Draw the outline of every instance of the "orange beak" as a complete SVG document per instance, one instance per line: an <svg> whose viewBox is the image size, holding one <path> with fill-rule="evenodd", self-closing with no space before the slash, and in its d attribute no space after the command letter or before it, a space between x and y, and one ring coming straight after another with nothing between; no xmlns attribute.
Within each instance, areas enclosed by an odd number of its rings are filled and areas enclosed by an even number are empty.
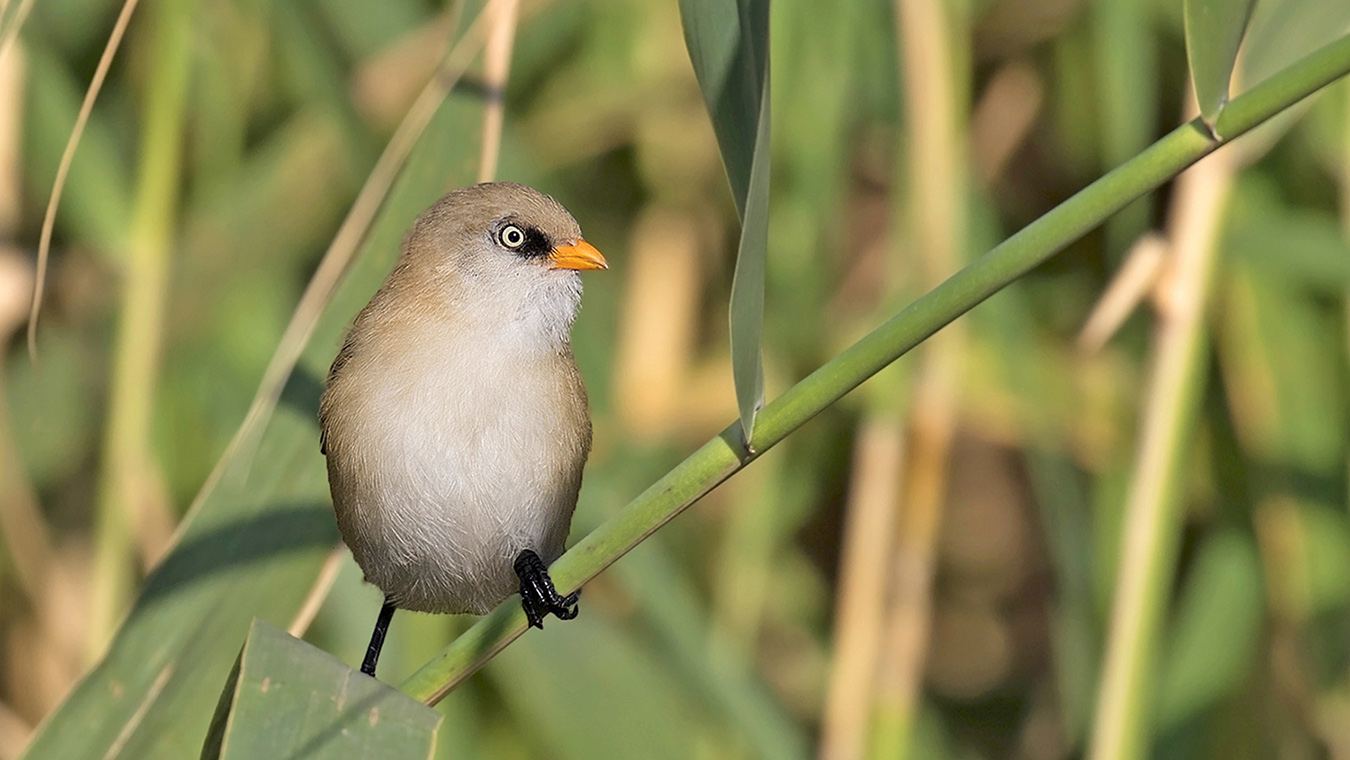
<svg viewBox="0 0 1350 760"><path fill-rule="evenodd" d="M609 268L607 262L601 253L591 245L583 240L578 240L571 244L558 246L549 255L552 269L588 270Z"/></svg>

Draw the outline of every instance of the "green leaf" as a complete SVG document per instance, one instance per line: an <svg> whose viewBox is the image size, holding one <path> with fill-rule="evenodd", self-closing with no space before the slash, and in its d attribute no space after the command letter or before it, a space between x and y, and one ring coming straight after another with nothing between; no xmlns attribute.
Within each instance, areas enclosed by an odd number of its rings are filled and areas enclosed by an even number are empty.
<svg viewBox="0 0 1350 760"><path fill-rule="evenodd" d="M339 539L329 503L322 456L319 452L316 409L325 373L350 318L370 296L394 263L402 234L414 217L445 190L447 176L463 177L475 149L480 106L451 100L437 115L416 149L358 257L321 318L303 356L275 405L263 398L198 497L170 554L149 578L102 661L45 722L26 755L27 759L178 758L197 756L222 684L255 617L275 622L288 621L304 599L322 562Z"/></svg>
<svg viewBox="0 0 1350 760"><path fill-rule="evenodd" d="M767 101L769 20L769 0L681 0L680 5L685 39L693 67L711 117L738 212L744 218L751 181L753 158L761 127L761 101Z"/></svg>
<svg viewBox="0 0 1350 760"><path fill-rule="evenodd" d="M1252 663L1261 627L1263 600L1260 563L1253 541L1247 534L1232 530L1216 533L1202 544L1183 590L1175 621L1162 663L1157 712L1159 729L1164 730L1175 727L1239 687Z"/></svg>
<svg viewBox="0 0 1350 760"><path fill-rule="evenodd" d="M1202 117L1212 129L1219 114L1229 99L1229 84L1240 46L1255 4L1255 0L1185 0L1185 34L1188 59L1196 97Z"/></svg>
<svg viewBox="0 0 1350 760"><path fill-rule="evenodd" d="M315 760L362 757L430 758L435 746L435 733L442 716L436 711L377 680L354 671L330 655L262 621L254 620L244 647L224 689L201 755L204 760L241 760L264 757Z"/></svg>
<svg viewBox="0 0 1350 760"><path fill-rule="evenodd" d="M730 341L733 375L744 440L748 446L752 438L754 418L764 403L764 387L761 348L764 319L765 271L767 252L768 228L770 119L769 114L769 81L766 75L750 183L730 298Z"/></svg>
<svg viewBox="0 0 1350 760"><path fill-rule="evenodd" d="M763 403L762 343L765 259L767 254L770 126L769 53L769 0L681 0L680 7L687 49L711 117L742 226L730 306L732 365L744 441L748 449L755 416Z"/></svg>
<svg viewBox="0 0 1350 760"><path fill-rule="evenodd" d="M1330 43L1350 31L1350 4L1340 0L1262 0L1252 15L1244 47L1241 79L1245 90L1252 88L1299 60L1307 51L1316 49Z"/></svg>
<svg viewBox="0 0 1350 760"><path fill-rule="evenodd" d="M1350 31L1350 4L1340 0L1263 0L1253 13L1242 48L1242 60L1237 79L1242 91L1250 90L1295 62L1307 51L1317 49L1335 40ZM1320 93L1285 110L1242 140L1243 164L1254 163L1299 121Z"/></svg>

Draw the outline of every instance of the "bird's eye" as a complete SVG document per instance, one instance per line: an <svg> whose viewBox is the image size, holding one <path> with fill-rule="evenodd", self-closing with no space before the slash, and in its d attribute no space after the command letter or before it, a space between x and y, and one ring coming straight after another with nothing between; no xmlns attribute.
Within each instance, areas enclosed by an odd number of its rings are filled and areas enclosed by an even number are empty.
<svg viewBox="0 0 1350 760"><path fill-rule="evenodd" d="M498 237L501 244L508 249L518 249L525 241L525 234L517 225L507 225L500 230Z"/></svg>

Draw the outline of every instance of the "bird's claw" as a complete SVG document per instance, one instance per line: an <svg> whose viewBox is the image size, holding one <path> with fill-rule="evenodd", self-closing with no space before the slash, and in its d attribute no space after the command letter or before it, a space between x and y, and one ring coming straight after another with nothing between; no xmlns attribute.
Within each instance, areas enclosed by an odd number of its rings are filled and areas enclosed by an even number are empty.
<svg viewBox="0 0 1350 760"><path fill-rule="evenodd" d="M567 620L575 618L578 612L577 605L579 598L579 591L565 596L559 594L543 562L534 551L526 549L521 551L514 562L514 569L520 580L520 591L523 607L530 626L542 629L543 618L551 613L560 619Z"/></svg>

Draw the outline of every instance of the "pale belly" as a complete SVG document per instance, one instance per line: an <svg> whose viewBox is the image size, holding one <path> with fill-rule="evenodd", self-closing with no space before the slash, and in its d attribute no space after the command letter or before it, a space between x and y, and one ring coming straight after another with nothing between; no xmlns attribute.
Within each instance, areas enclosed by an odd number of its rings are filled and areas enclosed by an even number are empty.
<svg viewBox="0 0 1350 760"><path fill-rule="evenodd" d="M339 527L367 579L391 597L402 608L422 611L485 613L519 587L511 564L522 549L532 549L549 563L561 553L575 505L589 438L569 445L568 425L576 426L578 403L584 420L585 398L578 382L544 387L529 386L508 374L479 366L480 381L410 383L402 389L350 387L336 390L353 396L343 400L362 412L329 426L346 425L342 439L360 441L357 447L330 447L329 466Z"/></svg>

